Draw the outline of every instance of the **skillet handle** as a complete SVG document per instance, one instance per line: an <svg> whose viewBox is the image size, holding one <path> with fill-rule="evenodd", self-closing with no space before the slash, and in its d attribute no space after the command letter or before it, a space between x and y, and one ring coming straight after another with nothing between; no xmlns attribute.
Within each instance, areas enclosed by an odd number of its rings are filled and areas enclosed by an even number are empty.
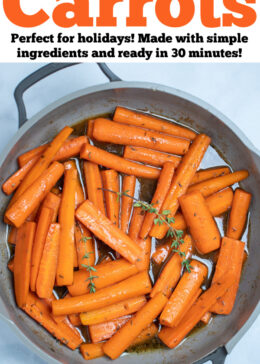
<svg viewBox="0 0 260 364"><path fill-rule="evenodd" d="M211 361L212 363L213 364L224 364L228 353L225 347L223 346L224 347L220 347L212 353L200 360L195 362L194 364L202 364L208 362L206 361Z"/></svg>
<svg viewBox="0 0 260 364"><path fill-rule="evenodd" d="M66 68L80 63L49 63L28 76L18 84L14 92L14 96L16 104L18 109L19 121L19 128L27 121L27 117L26 110L24 102L23 97L24 92L39 81L58 71ZM111 82L118 81L122 81L119 77L113 73L105 63L98 63L99 68L103 73L109 80Z"/></svg>

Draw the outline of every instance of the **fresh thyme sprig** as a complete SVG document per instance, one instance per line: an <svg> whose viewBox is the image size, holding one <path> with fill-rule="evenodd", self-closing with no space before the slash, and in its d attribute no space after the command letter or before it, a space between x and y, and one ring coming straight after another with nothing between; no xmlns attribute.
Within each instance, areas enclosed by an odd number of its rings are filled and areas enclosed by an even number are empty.
<svg viewBox="0 0 260 364"><path fill-rule="evenodd" d="M96 272L96 269L90 265L86 264L81 264L81 266L85 268L89 273L89 277L85 280L88 281L89 281L88 288L90 289L90 293L95 293L96 291L95 283L93 282L94 278L98 278L98 276L93 275L93 272ZM93 254L93 252L87 252L87 248L86 246L87 240L93 239L91 237L83 236L80 240L84 243L85 247L85 253L83 257L83 259L88 259L90 258L90 254Z"/></svg>

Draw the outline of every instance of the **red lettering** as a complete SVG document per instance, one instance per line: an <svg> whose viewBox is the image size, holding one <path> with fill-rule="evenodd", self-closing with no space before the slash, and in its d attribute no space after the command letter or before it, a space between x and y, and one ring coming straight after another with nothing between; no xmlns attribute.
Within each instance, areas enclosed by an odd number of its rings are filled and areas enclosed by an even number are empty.
<svg viewBox="0 0 260 364"><path fill-rule="evenodd" d="M114 5L119 2L121 2L124 0L100 0L100 15L97 19L97 21L96 25L99 26L108 26L108 27L117 25L117 20L113 15L113 13Z"/></svg>
<svg viewBox="0 0 260 364"><path fill-rule="evenodd" d="M213 28L220 27L221 23L221 18L215 18L214 15L214 0L201 0L201 21L203 25L209 28Z"/></svg>
<svg viewBox="0 0 260 364"><path fill-rule="evenodd" d="M172 0L158 0L155 8L156 14L161 23L162 23L167 26L172 27L181 27L187 24L191 21L193 17L195 12L195 8L193 0L178 0L180 5L180 12L177 18L172 17L170 10L170 5L171 7Z"/></svg>
<svg viewBox="0 0 260 364"><path fill-rule="evenodd" d="M232 26L233 24L240 27L248 27L254 24L256 20L257 16L255 10L251 8L251 7L244 4L238 3L237 0L223 0L224 5L227 9L231 11L239 14L243 16L241 17L236 17L232 14L227 13L223 14L223 26ZM245 0L247 4L255 4L256 0Z"/></svg>
<svg viewBox="0 0 260 364"><path fill-rule="evenodd" d="M52 17L55 24L66 29L75 25L82 26L93 26L93 18L89 17L89 1L81 0L74 0L74 4L70 3L64 3L60 4L54 9ZM68 12L73 12L74 16L68 19Z"/></svg>
<svg viewBox="0 0 260 364"><path fill-rule="evenodd" d="M143 9L145 4L149 2L153 2L153 0L131 0L130 3L129 17L127 18L126 23L127 26L146 26L147 24L147 18L143 16Z"/></svg>

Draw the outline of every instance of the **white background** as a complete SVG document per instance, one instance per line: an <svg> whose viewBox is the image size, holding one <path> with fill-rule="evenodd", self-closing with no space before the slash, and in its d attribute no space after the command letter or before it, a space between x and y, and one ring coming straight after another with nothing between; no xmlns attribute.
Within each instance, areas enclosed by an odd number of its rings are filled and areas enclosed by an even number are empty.
<svg viewBox="0 0 260 364"><path fill-rule="evenodd" d="M217 108L237 124L253 143L260 149L260 110L259 106L260 94L260 64L151 64L110 64L112 70L125 80L151 81L174 87L191 93L203 99ZM62 71L41 82L26 93L25 98L29 116L31 116L45 106L66 94L84 87L106 82L105 77L100 72L95 64L82 64ZM18 126L16 109L13 97L13 91L17 83L27 75L41 66L40 64L0 64L0 71L0 152L2 152L16 131ZM0 322L0 363L16 364L25 363L31 364L35 363L42 364L42 360L34 356L12 332L5 323ZM227 359L225 364L258 364L260 351L259 347L260 327L260 319L259 317L251 328L237 345Z"/></svg>

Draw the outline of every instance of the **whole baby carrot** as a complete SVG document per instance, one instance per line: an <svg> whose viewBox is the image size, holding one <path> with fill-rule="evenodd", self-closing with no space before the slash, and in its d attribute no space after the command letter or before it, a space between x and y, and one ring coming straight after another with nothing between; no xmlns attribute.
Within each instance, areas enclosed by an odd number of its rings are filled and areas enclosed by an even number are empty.
<svg viewBox="0 0 260 364"><path fill-rule="evenodd" d="M46 149L49 145L50 144L45 144L40 146L39 146L35 148L24 153L18 157L18 163L20 168L21 168L31 160L36 157L40 157L42 154Z"/></svg>
<svg viewBox="0 0 260 364"><path fill-rule="evenodd" d="M78 264L79 269L85 269L83 265L88 265L93 266L95 262L95 255L94 244L92 236L88 229L83 225L79 222L76 222L75 227L75 241L77 254Z"/></svg>
<svg viewBox="0 0 260 364"><path fill-rule="evenodd" d="M232 238L237 240L241 238L244 228L246 222L247 216L248 211L251 200L251 194L240 189L236 189L235 194L234 192L234 197L231 210L229 217L227 231L227 237Z"/></svg>
<svg viewBox="0 0 260 364"><path fill-rule="evenodd" d="M121 206L120 227L123 232L127 234L132 208L133 203L133 199L124 195L122 195L121 200ZM136 181L136 177L134 176L129 176L125 175L123 178L122 187L122 192L126 192L127 194L128 195L134 197Z"/></svg>
<svg viewBox="0 0 260 364"><path fill-rule="evenodd" d="M219 231L217 226L211 214L204 198L200 192L194 191L180 197L179 202L185 219L189 228L195 244L197 250L202 254L206 254L219 248L221 239Z"/></svg>
<svg viewBox="0 0 260 364"><path fill-rule="evenodd" d="M184 138L193 140L196 136L195 132L189 129L171 122L157 118L151 115L145 113L141 113L118 106L117 107L114 114L113 120L118 122L137 126L162 132L168 134Z"/></svg>
<svg viewBox="0 0 260 364"><path fill-rule="evenodd" d="M49 192L44 199L40 208L39 215L40 216L41 211L43 208L47 208L51 210L52 213L51 222L54 223L56 222L60 205L61 199L60 197L51 192Z"/></svg>
<svg viewBox="0 0 260 364"><path fill-rule="evenodd" d="M158 178L160 174L159 170L154 168L145 166L140 164L125 160L125 159L114 154L93 146L85 144L82 148L80 156L81 158L86 159L95 163L106 167L129 175L133 175L139 177L154 179Z"/></svg>
<svg viewBox="0 0 260 364"><path fill-rule="evenodd" d="M117 194L119 194L119 178L118 173L114 170L106 170L101 172L103 184L105 190L104 193L106 204L107 217L111 220L114 225L118 227L119 225L119 212L120 208L119 199ZM116 193L111 192L107 191L110 190L116 192Z"/></svg>
<svg viewBox="0 0 260 364"><path fill-rule="evenodd" d="M226 175L230 173L230 171L229 167L214 167L208 169L202 170L197 171L193 178L190 185L196 184L207 180L221 176Z"/></svg>
<svg viewBox="0 0 260 364"><path fill-rule="evenodd" d="M83 190L83 187L80 180L76 163L74 160L70 160L65 163L65 168L68 169L72 169L76 171L77 176L76 180L75 195L75 208L77 208L85 199L85 194Z"/></svg>
<svg viewBox="0 0 260 364"><path fill-rule="evenodd" d="M143 129L138 127L125 125L101 118L95 120L93 132L93 137L99 141L112 143L117 144L145 147L152 149L174 154L183 155L187 152L190 143L189 140L171 136L154 131Z"/></svg>
<svg viewBox="0 0 260 364"><path fill-rule="evenodd" d="M9 221L17 227L20 227L26 219L40 204L47 194L60 178L64 171L63 165L58 162L53 162L47 170L37 179L34 182L6 211L5 216Z"/></svg>
<svg viewBox="0 0 260 364"><path fill-rule="evenodd" d="M82 355L85 360L90 360L98 358L104 355L103 347L103 343L85 343L80 346L80 351Z"/></svg>
<svg viewBox="0 0 260 364"><path fill-rule="evenodd" d="M134 207L130 223L128 235L135 241L137 241L139 236L140 230L142 226L145 216L145 211L140 207Z"/></svg>
<svg viewBox="0 0 260 364"><path fill-rule="evenodd" d="M88 327L91 340L94 343L98 343L105 340L109 339L112 336L123 326L127 323L133 315L125 315L106 322L91 325Z"/></svg>

